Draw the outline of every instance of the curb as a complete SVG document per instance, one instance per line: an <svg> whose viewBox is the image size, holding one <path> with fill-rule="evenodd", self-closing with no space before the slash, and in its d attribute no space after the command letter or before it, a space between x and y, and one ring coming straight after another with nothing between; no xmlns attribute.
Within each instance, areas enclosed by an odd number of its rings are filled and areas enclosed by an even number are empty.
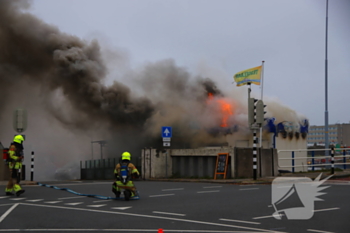
<svg viewBox="0 0 350 233"><path fill-rule="evenodd" d="M176 179L162 178L156 179L158 178L147 179L147 181L154 181L175 182L192 182L219 183L223 183L235 185L270 185L275 178L280 177L309 177L312 179L316 178L320 173L307 173L309 174L301 173L300 173L288 176L279 176L262 179L254 181L255 180L246 179L248 180L240 179L225 179L227 180L220 179L216 180L212 179ZM332 174L334 175L328 180L335 180L341 178L345 178L350 177L350 173L345 173L347 174ZM321 179L325 178L331 175L330 173L322 173Z"/></svg>

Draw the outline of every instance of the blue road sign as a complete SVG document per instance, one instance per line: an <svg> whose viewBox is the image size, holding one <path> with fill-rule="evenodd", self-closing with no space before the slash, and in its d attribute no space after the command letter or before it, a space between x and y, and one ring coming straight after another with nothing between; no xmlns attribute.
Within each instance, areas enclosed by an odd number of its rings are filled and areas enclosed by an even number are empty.
<svg viewBox="0 0 350 233"><path fill-rule="evenodd" d="M162 137L164 138L168 138L172 137L172 127L166 126L162 126Z"/></svg>

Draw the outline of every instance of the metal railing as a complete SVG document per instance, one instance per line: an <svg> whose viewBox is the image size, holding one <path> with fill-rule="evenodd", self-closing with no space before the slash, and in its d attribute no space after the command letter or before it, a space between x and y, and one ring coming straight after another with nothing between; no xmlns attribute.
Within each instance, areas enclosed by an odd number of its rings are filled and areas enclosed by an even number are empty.
<svg viewBox="0 0 350 233"><path fill-rule="evenodd" d="M332 147L329 149L308 149L286 150L278 150L278 155L282 152L290 152L292 157L288 158L281 158L278 156L278 167L281 168L292 168L292 172L294 173L296 167L311 167L311 170L314 171L315 167L323 167L330 166L331 168L332 174L334 174L334 170L335 166L343 165L343 169L346 169L348 164L350 166L350 162L345 161L347 160L345 159L350 158L350 155L347 155L347 152L350 151L350 148L336 148ZM315 152L318 151L331 151L331 155L329 156L319 156L315 157ZM296 157L295 154L297 152L311 152L311 157ZM280 164L280 160L291 160L292 164L291 166L281 166ZM306 165L295 165L295 161L298 160L302 160L300 159L306 160L304 159L309 160ZM315 159L324 159L324 163L315 163ZM335 152L340 152L338 151L342 151L342 154L337 155ZM336 161L335 163L335 158L341 158L337 160ZM342 162L337 161L342 159Z"/></svg>

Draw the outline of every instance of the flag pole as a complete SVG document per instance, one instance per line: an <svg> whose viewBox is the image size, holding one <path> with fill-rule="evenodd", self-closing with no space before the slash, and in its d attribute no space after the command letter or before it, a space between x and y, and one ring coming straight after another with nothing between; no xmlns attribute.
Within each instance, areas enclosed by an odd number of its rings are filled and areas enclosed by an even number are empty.
<svg viewBox="0 0 350 233"><path fill-rule="evenodd" d="M266 61L262 61L262 65L261 78L261 100L263 100L263 84L264 68L264 62ZM259 139L260 149L262 146L262 124L260 127L260 135Z"/></svg>

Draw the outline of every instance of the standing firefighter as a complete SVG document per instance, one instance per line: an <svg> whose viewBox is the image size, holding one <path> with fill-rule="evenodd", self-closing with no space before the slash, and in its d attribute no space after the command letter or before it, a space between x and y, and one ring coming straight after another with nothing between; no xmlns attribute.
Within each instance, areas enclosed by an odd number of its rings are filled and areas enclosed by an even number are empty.
<svg viewBox="0 0 350 233"><path fill-rule="evenodd" d="M139 173L137 169L134 164L130 162L131 158L131 154L128 152L122 152L121 162L116 165L114 172L116 180L113 184L112 188L112 192L115 193L116 197L119 198L121 193L122 188L123 189L132 191L131 192L131 197L134 197L137 193L136 187L135 187L133 183L130 179L132 175L136 178L140 177L139 176Z"/></svg>
<svg viewBox="0 0 350 233"><path fill-rule="evenodd" d="M22 161L24 157L23 154L23 143L24 139L22 135L16 135L13 140L13 141L10 146L8 153L8 163L10 174L10 178L7 185L5 189L6 195L14 195L13 190L15 192L16 196L18 196L25 192L25 190L23 190L19 184L20 180L20 175L18 170L22 168Z"/></svg>

